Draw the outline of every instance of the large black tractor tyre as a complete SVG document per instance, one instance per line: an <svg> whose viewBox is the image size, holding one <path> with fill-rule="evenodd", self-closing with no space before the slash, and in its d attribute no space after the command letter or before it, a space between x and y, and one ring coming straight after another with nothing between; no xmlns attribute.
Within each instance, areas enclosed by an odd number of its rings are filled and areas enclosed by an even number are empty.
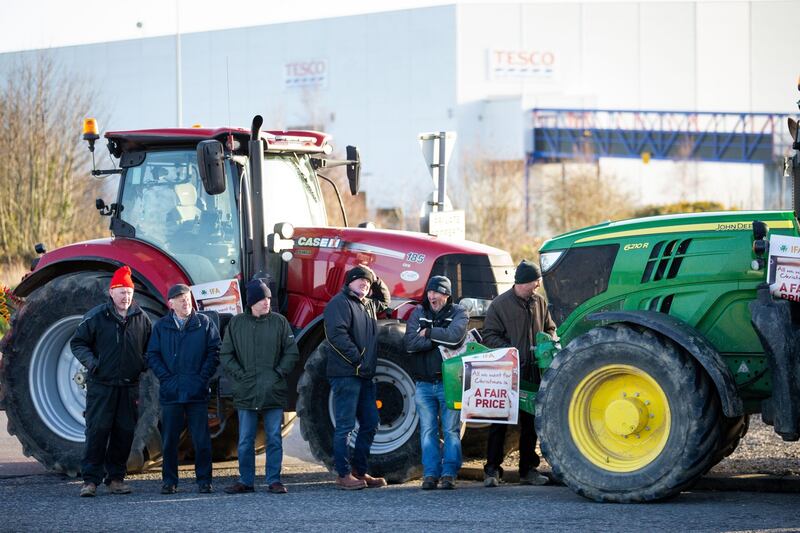
<svg viewBox="0 0 800 533"><path fill-rule="evenodd" d="M107 299L110 274L98 272L80 272L56 278L32 293L13 320L11 330L0 343L3 359L0 381L3 393L3 404L8 420L8 433L17 437L26 456L33 456L49 470L73 476L79 475L85 437L84 432L85 391L72 379L82 367L72 354L69 342L84 313ZM128 463L129 471L143 469L150 459L147 444L158 440L157 424L158 416L157 382L149 371L140 382L139 418ZM138 293L133 299L153 318L163 313L163 307L155 301Z"/></svg>
<svg viewBox="0 0 800 533"><path fill-rule="evenodd" d="M402 483L421 475L421 454L418 418L414 401L415 385L407 368L408 362L402 343L405 326L398 322L380 322L377 371L374 380L377 386L377 399L379 404L380 424L372 446L369 460L370 474L385 477L390 483ZM297 414L300 419L301 436L308 442L312 454L332 472L334 471L333 454L333 406L331 400L330 387L326 377L327 351L322 343L308 357L298 384Z"/></svg>
<svg viewBox="0 0 800 533"><path fill-rule="evenodd" d="M749 415L743 415L743 416L731 418L723 417L720 421L721 426L720 441L708 468L709 470L734 452L746 434L749 428Z"/></svg>
<svg viewBox="0 0 800 533"><path fill-rule="evenodd" d="M577 338L558 354L542 380L536 406L536 427L543 453L557 477L577 493L595 501L612 502L647 502L670 498L692 485L710 466L721 439L721 404L710 378L692 357L672 342L647 330L637 330L625 325L617 324L607 327L598 327Z"/></svg>

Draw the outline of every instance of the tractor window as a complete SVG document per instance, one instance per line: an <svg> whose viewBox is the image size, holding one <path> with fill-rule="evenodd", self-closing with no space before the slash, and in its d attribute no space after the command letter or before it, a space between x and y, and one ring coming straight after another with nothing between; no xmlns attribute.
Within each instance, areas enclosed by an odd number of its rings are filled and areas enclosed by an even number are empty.
<svg viewBox="0 0 800 533"><path fill-rule="evenodd" d="M277 222L289 222L298 227L307 226L327 226L327 220L321 192L313 170L305 157L285 156L270 156L264 160L264 181L263 185L264 197L265 231L269 233Z"/></svg>
<svg viewBox="0 0 800 533"><path fill-rule="evenodd" d="M187 272L194 284L232 278L239 274L239 225L231 176L238 175L235 166L229 162L228 175L229 182L224 193L213 196L206 194L198 171L195 151L177 151L150 152L142 165L127 169L124 178L121 203L124 207L119 217L135 227L136 238L153 244L175 258Z"/></svg>

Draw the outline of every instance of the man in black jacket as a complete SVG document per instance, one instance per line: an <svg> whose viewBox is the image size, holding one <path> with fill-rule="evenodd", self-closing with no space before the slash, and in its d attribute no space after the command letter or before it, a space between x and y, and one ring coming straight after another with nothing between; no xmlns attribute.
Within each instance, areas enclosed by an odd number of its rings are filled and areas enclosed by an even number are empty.
<svg viewBox="0 0 800 533"><path fill-rule="evenodd" d="M332 298L324 309L324 328L328 346L327 374L333 395L335 415L335 427L333 447L335 467L338 474L336 483L338 488L352 490L385 486L387 482L382 478L375 478L367 474L367 459L379 422L376 400L376 388L373 380L377 359L377 314L387 309L390 302L390 293L385 283L376 277L374 272L365 265L357 265L345 274L345 284L341 292ZM356 419L360 425L353 452L352 465L348 458L347 438L355 426Z"/></svg>
<svg viewBox="0 0 800 533"><path fill-rule="evenodd" d="M73 354L88 371L85 418L86 422L86 444L81 466L84 483L80 491L82 497L95 497L97 485L104 481L112 494L126 494L132 491L124 481L127 460L132 444L137 418L138 385L140 374L146 370L144 354L151 331L151 323L147 315L133 302L134 288L130 268L124 265L113 274L109 290L110 301L92 309L85 315L70 343Z"/></svg>
<svg viewBox="0 0 800 533"><path fill-rule="evenodd" d="M515 283L513 287L493 300L487 312L483 333L483 342L487 347L497 348L514 346L519 352L521 379L538 383L540 378L531 348L537 333L543 331L555 338L556 327L544 299L535 292L541 284L541 272L536 264L523 260L517 267L515 274ZM520 483L528 485L543 485L549 480L537 471L540 460L535 450L537 437L535 431L533 415L519 410L519 423L520 427L519 446L520 455L519 466ZM487 451L487 462L484 468L484 486L497 487L503 472L501 465L505 454L504 447L507 425L493 423L490 427Z"/></svg>
<svg viewBox="0 0 800 533"><path fill-rule="evenodd" d="M416 382L415 401L419 415L423 469L422 490L436 489L439 482L442 489L455 489L455 477L461 466L460 413L447 407L442 379L442 357L438 346L456 348L462 344L465 338L469 318L464 308L451 302L451 282L446 276L433 276L426 285L426 300L413 311L406 325L404 344L412 359L413 376ZM439 425L440 419L444 438L443 451L439 437Z"/></svg>

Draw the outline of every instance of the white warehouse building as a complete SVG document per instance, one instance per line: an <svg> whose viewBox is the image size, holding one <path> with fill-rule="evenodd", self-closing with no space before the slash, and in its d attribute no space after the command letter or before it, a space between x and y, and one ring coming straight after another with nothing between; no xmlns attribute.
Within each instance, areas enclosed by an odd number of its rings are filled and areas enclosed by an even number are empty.
<svg viewBox="0 0 800 533"><path fill-rule="evenodd" d="M453 5L242 28L56 48L47 51L59 65L91 81L98 94L97 109L109 117L102 129L117 130L199 124L248 126L254 114L263 114L267 129L321 127L334 136L334 145L343 152L345 144L358 145L363 158L362 185L370 209L398 208L413 214L434 188L417 143L419 132L452 130L459 134L449 173L452 186L459 184L459 163L468 154L505 161L524 160L531 147L531 108L553 108L794 113L800 44L800 1L767 1L705 2L568 2ZM734 207L759 208L768 203L764 187L776 170L743 163L691 163L695 178L691 190L675 186L676 161L601 158L601 168L617 175L640 204L690 200L715 200ZM0 72L7 72L18 60L36 56L37 50L0 54Z"/></svg>

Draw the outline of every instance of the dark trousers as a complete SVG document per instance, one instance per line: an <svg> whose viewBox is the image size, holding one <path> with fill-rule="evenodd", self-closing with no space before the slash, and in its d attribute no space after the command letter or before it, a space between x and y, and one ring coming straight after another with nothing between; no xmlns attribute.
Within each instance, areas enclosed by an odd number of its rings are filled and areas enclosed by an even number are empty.
<svg viewBox="0 0 800 533"><path fill-rule="evenodd" d="M188 425L194 447L196 480L198 484L210 484L212 480L212 456L211 441L208 426L208 407L206 402L200 403L185 403L161 405L162 417L162 452L163 456L162 475L163 484L177 485L179 480L178 475L178 448L182 431Z"/></svg>
<svg viewBox="0 0 800 533"><path fill-rule="evenodd" d="M138 416L137 408L138 386L112 386L89 382L87 388L85 419L86 423L86 443L81 468L84 481L99 484L104 480L108 483L113 480L123 480L126 473L126 464L130 452Z"/></svg>
<svg viewBox="0 0 800 533"><path fill-rule="evenodd" d="M339 476L345 476L352 471L359 476L367 473L368 466L367 462L371 446L379 424L379 416L376 404L376 386L372 380L358 377L330 377L329 381L333 395L335 422L333 445L334 462L335 468ZM352 456L352 464L349 459L348 446L348 441L355 426L356 419L360 425L355 440Z"/></svg>
<svg viewBox="0 0 800 533"><path fill-rule="evenodd" d="M534 423L534 415L520 410L518 422L520 426L519 447L520 454L519 473L521 477L526 475L531 470L539 467L540 459L535 450L537 439ZM491 424L489 432L487 455L487 462L484 468L486 473L496 472L502 475L501 465L505 455L504 445L508 424Z"/></svg>

